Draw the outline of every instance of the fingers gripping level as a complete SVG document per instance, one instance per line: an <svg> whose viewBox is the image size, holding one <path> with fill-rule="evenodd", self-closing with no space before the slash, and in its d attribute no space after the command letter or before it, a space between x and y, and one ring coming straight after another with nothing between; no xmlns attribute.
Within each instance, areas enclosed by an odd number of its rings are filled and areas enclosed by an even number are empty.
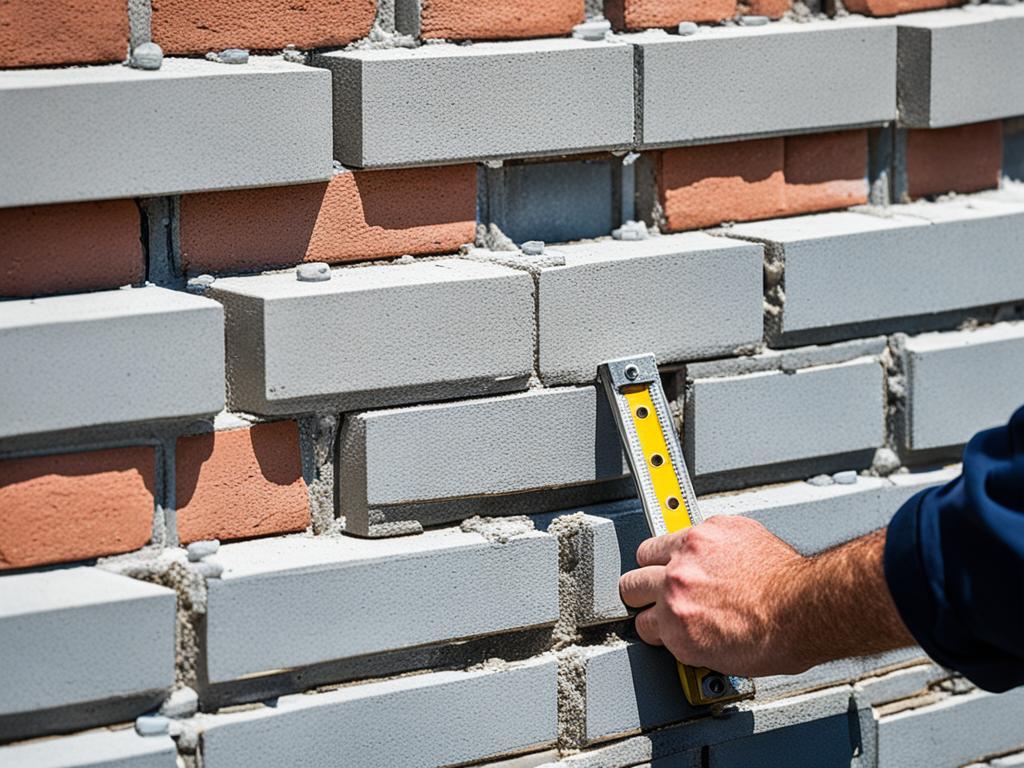
<svg viewBox="0 0 1024 768"><path fill-rule="evenodd" d="M701 521L695 497L653 355L610 360L599 365L598 374L613 411L621 438L652 535L657 536L691 527ZM717 704L748 697L753 693L752 682L742 678L728 677L704 668L693 668L679 664L679 674L688 703L695 705Z"/></svg>

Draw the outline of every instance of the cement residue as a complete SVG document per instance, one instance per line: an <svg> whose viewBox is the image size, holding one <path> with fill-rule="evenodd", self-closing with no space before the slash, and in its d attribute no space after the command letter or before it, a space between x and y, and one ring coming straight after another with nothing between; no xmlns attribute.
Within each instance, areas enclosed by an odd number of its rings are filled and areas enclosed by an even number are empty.
<svg viewBox="0 0 1024 768"><path fill-rule="evenodd" d="M498 518L474 516L462 522L460 527L463 532L479 534L493 544L505 544L517 537L535 530L533 521L524 516L515 516Z"/></svg>
<svg viewBox="0 0 1024 768"><path fill-rule="evenodd" d="M369 35L346 46L344 50L378 50L398 48L418 48L418 41L414 37L393 31L389 31L382 27L379 22L375 22Z"/></svg>
<svg viewBox="0 0 1024 768"><path fill-rule="evenodd" d="M893 449L886 447L879 447L875 452L871 466L871 474L880 477L886 477L898 471L901 467L901 462L899 457Z"/></svg>
<svg viewBox="0 0 1024 768"><path fill-rule="evenodd" d="M557 697L558 725L558 748L563 755L579 752L586 744L586 658L582 649L573 645L558 654Z"/></svg>
<svg viewBox="0 0 1024 768"><path fill-rule="evenodd" d="M559 649L577 642L580 638L578 624L593 614L594 561L593 548L593 534L585 513L577 512L554 519L548 528L549 533L557 537L559 549L559 618L553 630L554 649Z"/></svg>
<svg viewBox="0 0 1024 768"><path fill-rule="evenodd" d="M482 223L478 223L476 229L476 234L475 243L477 247L487 249L493 251L520 251L517 245L506 235L501 230L497 224L491 223L486 224Z"/></svg>
<svg viewBox="0 0 1024 768"><path fill-rule="evenodd" d="M176 664L175 686L197 688L199 651L198 622L206 612L207 600L206 579L188 565L186 552L181 549L166 549L159 553L150 552L141 557L137 554L104 559L96 564L109 571L132 578L166 587L175 591L177 598L175 641Z"/></svg>
<svg viewBox="0 0 1024 768"><path fill-rule="evenodd" d="M763 305L766 335L770 337L780 335L782 328L782 317L785 301L785 286L784 279L785 265L783 248L776 244L766 243L764 247L763 281L764 285L764 296Z"/></svg>
<svg viewBox="0 0 1024 768"><path fill-rule="evenodd" d="M882 362L886 371L886 409L887 431L894 444L887 446L895 450L897 446L906 444L910 428L909 421L909 412L906 407L907 401L907 380L903 365L904 357L903 350L906 340L906 334L896 334L888 341L888 346L882 356Z"/></svg>
<svg viewBox="0 0 1024 768"><path fill-rule="evenodd" d="M335 414L324 414L299 419L301 459L303 477L306 482L312 521L312 531L316 534L329 534L339 532L343 527L335 517L334 490L335 471L333 450L340 421Z"/></svg>

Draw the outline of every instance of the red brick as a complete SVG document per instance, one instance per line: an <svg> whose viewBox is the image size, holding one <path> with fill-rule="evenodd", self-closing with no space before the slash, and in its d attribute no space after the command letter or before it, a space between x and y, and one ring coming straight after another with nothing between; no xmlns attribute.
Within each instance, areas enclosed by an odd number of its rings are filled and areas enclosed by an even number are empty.
<svg viewBox="0 0 1024 768"><path fill-rule="evenodd" d="M767 16L772 19L780 19L792 6L791 0L746 0L740 4L739 8L742 14Z"/></svg>
<svg viewBox="0 0 1024 768"><path fill-rule="evenodd" d="M455 40L474 39L506 39L564 35L570 33L573 26L584 21L584 0L521 0L515 3L504 0L477 0L473 3L462 0L422 0L421 23L421 37L426 38L443 38Z"/></svg>
<svg viewBox="0 0 1024 768"><path fill-rule="evenodd" d="M1002 158L1002 124L999 120L947 128L907 130L906 139L906 166L908 194L912 198L954 192L966 193L999 187Z"/></svg>
<svg viewBox="0 0 1024 768"><path fill-rule="evenodd" d="M868 158L868 138L866 129L786 137L785 144L786 213L795 214L842 208L866 203L868 198L867 166Z"/></svg>
<svg viewBox="0 0 1024 768"><path fill-rule="evenodd" d="M255 271L272 267L290 266L305 261L343 262L405 255L450 253L475 238L476 170L473 165L339 173L329 183L218 192L182 196L180 231L183 264L189 272Z"/></svg>
<svg viewBox="0 0 1024 768"><path fill-rule="evenodd" d="M63 64L116 62L127 58L129 42L129 26L126 0L60 0L56 2L43 2L39 0L4 0L0 5L0 68L39 66Z"/></svg>
<svg viewBox="0 0 1024 768"><path fill-rule="evenodd" d="M288 0L152 0L152 37L168 54L203 53L211 50L235 47L257 50L277 50L291 43L301 49L340 46L369 35L376 13L375 0L305 0L299 3Z"/></svg>
<svg viewBox="0 0 1024 768"><path fill-rule="evenodd" d="M873 16L890 16L905 13L958 6L963 4L965 0L846 0L845 7L851 13Z"/></svg>
<svg viewBox="0 0 1024 768"><path fill-rule="evenodd" d="M617 29L671 28L676 26L682 21L707 22L724 20L735 15L737 8L737 0L605 0L605 15Z"/></svg>
<svg viewBox="0 0 1024 768"><path fill-rule="evenodd" d="M154 512L155 449L148 446L131 447L0 461L0 570L79 560L127 552L141 548L151 540Z"/></svg>
<svg viewBox="0 0 1024 768"><path fill-rule="evenodd" d="M96 290L140 282L146 277L141 235L140 213L131 199L105 201L0 209L0 297L19 297Z"/></svg>
<svg viewBox="0 0 1024 768"><path fill-rule="evenodd" d="M661 152L658 175L659 193L665 219L670 232L706 227L728 221L743 221L768 218L782 214L785 205L784 162L784 140L780 138L768 139L669 149Z"/></svg>
<svg viewBox="0 0 1024 768"><path fill-rule="evenodd" d="M178 438L176 450L176 510L178 535L182 543L213 538L227 540L279 534L304 530L310 522L307 488L302 476L298 427L294 421L279 421L240 429Z"/></svg>

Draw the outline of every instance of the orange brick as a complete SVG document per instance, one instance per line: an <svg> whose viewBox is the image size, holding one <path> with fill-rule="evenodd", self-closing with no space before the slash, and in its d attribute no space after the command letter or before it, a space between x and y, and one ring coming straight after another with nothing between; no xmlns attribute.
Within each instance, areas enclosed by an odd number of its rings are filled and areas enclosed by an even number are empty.
<svg viewBox="0 0 1024 768"><path fill-rule="evenodd" d="M0 209L0 297L19 297L96 290L140 282L146 277L141 235L140 213L133 200L118 200Z"/></svg>
<svg viewBox="0 0 1024 768"><path fill-rule="evenodd" d="M227 540L279 534L304 530L310 522L307 488L302 476L298 427L294 421L279 421L241 429L178 438L176 450L176 499L178 536L182 543L214 538Z"/></svg>
<svg viewBox="0 0 1024 768"><path fill-rule="evenodd" d="M189 272L255 271L272 267L290 266L305 261L341 262L406 255L450 253L474 239L476 208L476 169L471 165L339 173L329 183L218 192L182 196L181 203L180 236L183 263Z"/></svg>
<svg viewBox="0 0 1024 768"><path fill-rule="evenodd" d="M963 4L965 0L846 0L845 7L851 13L873 16L890 16L905 13L958 6Z"/></svg>
<svg viewBox="0 0 1024 768"><path fill-rule="evenodd" d="M772 217L783 213L785 201L784 167L784 140L780 138L766 139L670 149L661 153L658 173L659 193L665 219L670 232L706 227L728 221L745 221Z"/></svg>
<svg viewBox="0 0 1024 768"><path fill-rule="evenodd" d="M56 2L42 2L38 0L4 0L0 5L0 68L54 65L60 64L116 62L127 58L129 42L127 0L60 0Z"/></svg>
<svg viewBox="0 0 1024 768"><path fill-rule="evenodd" d="M258 50L276 50L292 43L301 49L340 46L369 35L376 13L375 0L305 0L299 3L288 0L152 0L152 37L168 54L203 53L212 50L234 47Z"/></svg>
<svg viewBox="0 0 1024 768"><path fill-rule="evenodd" d="M677 26L681 21L708 22L730 18L735 15L737 8L737 0L605 0L605 14L616 29L626 29L631 30L653 28L669 28Z"/></svg>
<svg viewBox="0 0 1024 768"><path fill-rule="evenodd" d="M151 540L154 511L155 451L152 446L131 447L0 461L0 570L80 560L137 550Z"/></svg>
<svg viewBox="0 0 1024 768"><path fill-rule="evenodd" d="M868 197L867 167L868 157L868 138L866 130L856 130L786 137L785 144L786 213L795 214L841 208L867 203Z"/></svg>
<svg viewBox="0 0 1024 768"><path fill-rule="evenodd" d="M947 128L907 130L906 139L906 166L908 195L912 198L951 192L966 193L999 187L1003 148L1002 124L999 120Z"/></svg>
<svg viewBox="0 0 1024 768"><path fill-rule="evenodd" d="M741 12L745 14L766 16L772 19L780 19L792 6L791 0L747 0L739 5Z"/></svg>
<svg viewBox="0 0 1024 768"><path fill-rule="evenodd" d="M477 0L471 3L464 0L422 0L421 21L421 37L426 38L443 38L455 40L472 39L505 39L564 35L570 33L573 26L584 21L584 0L521 0L515 3L504 0Z"/></svg>

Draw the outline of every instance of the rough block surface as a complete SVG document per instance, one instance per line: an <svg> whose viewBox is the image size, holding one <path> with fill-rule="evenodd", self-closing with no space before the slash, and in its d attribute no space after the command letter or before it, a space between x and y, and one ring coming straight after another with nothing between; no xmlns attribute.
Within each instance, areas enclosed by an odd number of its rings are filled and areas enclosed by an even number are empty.
<svg viewBox="0 0 1024 768"><path fill-rule="evenodd" d="M732 353L735 349L757 343L761 337L762 253L760 247L702 233L685 233L632 242L611 240L562 246L554 250L565 259L565 265L540 270L538 278L539 304L539 365L541 377L546 384L594 381L598 363L642 351L655 354L659 364Z"/></svg>
<svg viewBox="0 0 1024 768"><path fill-rule="evenodd" d="M319 768L338 765L387 765L396 768L412 768L416 766L460 764L498 754L543 746L555 741L557 728L556 698L557 668L554 658L542 657L532 661L470 671L444 671L349 687L322 694L287 696L276 701L275 706L207 718L202 738L206 768L239 768L256 765L268 768L286 768L297 765Z"/></svg>
<svg viewBox="0 0 1024 768"><path fill-rule="evenodd" d="M347 165L359 167L437 163L509 155L537 155L625 147L633 142L633 50L622 44L555 38L462 46L442 44L410 49L334 52L317 56L314 63L332 70L334 83L335 157ZM394 98L394 84L400 83L401 98Z"/></svg>
<svg viewBox="0 0 1024 768"><path fill-rule="evenodd" d="M785 162L784 169L786 210L789 214L810 212L847 207L867 202L868 137L866 131L858 130L785 137Z"/></svg>
<svg viewBox="0 0 1024 768"><path fill-rule="evenodd" d="M906 160L907 192L911 198L955 192L968 193L998 187L1003 156L1003 127L999 120L940 129L911 129L906 133Z"/></svg>
<svg viewBox="0 0 1024 768"><path fill-rule="evenodd" d="M311 261L335 263L387 257L456 252L461 244L472 241L475 235L476 169L469 165L389 171L336 173L328 183L215 192L183 196L180 205L181 260L186 271L193 274L205 272L256 271Z"/></svg>
<svg viewBox="0 0 1024 768"><path fill-rule="evenodd" d="M242 67L201 60L165 58L159 72L135 70L121 65L0 72L0 134L8 139L0 144L0 163L7 181L0 189L0 207L169 194L238 186L259 186L325 180L331 176L330 82L326 72L268 57L253 57ZM88 126L88 141L83 141L82 126Z"/></svg>
<svg viewBox="0 0 1024 768"><path fill-rule="evenodd" d="M170 687L174 679L174 642L175 596L171 590L91 568L77 568L45 572L7 575L0 578L0 644L5 649L0 690L0 716L156 691Z"/></svg>
<svg viewBox="0 0 1024 768"><path fill-rule="evenodd" d="M67 454L0 460L0 570L84 559L132 551L145 545L151 538L154 518L155 450L151 445Z"/></svg>
<svg viewBox="0 0 1024 768"><path fill-rule="evenodd" d="M208 0L152 0L152 39L168 54L202 54L208 51L229 48L264 50L280 49L287 45L294 45L301 49L340 46L368 35L375 17L376 5L372 0L314 0L300 4L286 2L282 0L233 0L229 3Z"/></svg>
<svg viewBox="0 0 1024 768"><path fill-rule="evenodd" d="M418 536L368 541L351 537L297 537L265 539L222 546L216 557L225 567L222 579L208 582L207 669L211 683L338 659L552 623L558 618L557 547L554 537L524 528L504 543L489 541L479 534L450 529L431 531ZM444 579L427 576L444 573Z"/></svg>
<svg viewBox="0 0 1024 768"><path fill-rule="evenodd" d="M6 414L0 426L0 438L82 427L211 414L221 410L224 400L224 377L222 337L223 311L217 303L201 297L151 286L146 287L0 303L0 357L8 367L0 382L0 410Z"/></svg>
<svg viewBox="0 0 1024 768"><path fill-rule="evenodd" d="M527 2L509 3L504 0L484 0L470 4L457 0L399 0L399 4L405 3L420 6L419 33L425 39L463 40L468 39L482 40L558 36L570 33L573 26L584 20L584 0L527 0Z"/></svg>
<svg viewBox="0 0 1024 768"><path fill-rule="evenodd" d="M0 209L0 289L1 297L26 297L57 293L69 293L111 288L142 282L146 269L141 240L141 224L138 209L134 201L123 199L63 205Z"/></svg>
<svg viewBox="0 0 1024 768"><path fill-rule="evenodd" d="M975 432L1004 424L1021 403L1021 391L1018 385L1019 372L1024 369L1024 324L1001 324L972 331L924 334L907 339L904 346L904 364L909 396L906 412L906 447L914 450L952 446L966 442Z"/></svg>
<svg viewBox="0 0 1024 768"><path fill-rule="evenodd" d="M533 282L528 274L495 265L456 259L334 270L330 281L302 282L291 272L216 280L211 294L225 304L229 393L233 409L258 413L293 413L319 406L352 410L363 407L446 398L523 388L533 366Z"/></svg>
<svg viewBox="0 0 1024 768"><path fill-rule="evenodd" d="M685 38L650 32L625 38L641 51L643 72L640 100L642 132L636 141L646 149L676 143L815 130L819 131L890 121L896 113L895 74L896 28L888 23L850 17L842 20L814 21L804 24L716 27Z"/></svg>
<svg viewBox="0 0 1024 768"><path fill-rule="evenodd" d="M129 729L125 730L105 730L0 747L0 768L17 768L27 766L35 768L175 768L177 764L177 752L174 742L169 736L159 737L143 737Z"/></svg>
<svg viewBox="0 0 1024 768"><path fill-rule="evenodd" d="M14 0L0 5L0 68L42 66L63 64L115 62L126 58L129 42L128 4L122 0L66 0L56 3L40 3L33 0Z"/></svg>
<svg viewBox="0 0 1024 768"><path fill-rule="evenodd" d="M179 438L176 445L175 500L178 533L181 543L207 539L237 539L305 530L310 521L309 501L301 467L298 425L293 421L262 423L249 428L213 432Z"/></svg>
<svg viewBox="0 0 1024 768"><path fill-rule="evenodd" d="M604 13L617 29L638 30L653 28L669 28L677 26L681 21L706 22L720 21L735 16L737 5L736 0L604 0Z"/></svg>

